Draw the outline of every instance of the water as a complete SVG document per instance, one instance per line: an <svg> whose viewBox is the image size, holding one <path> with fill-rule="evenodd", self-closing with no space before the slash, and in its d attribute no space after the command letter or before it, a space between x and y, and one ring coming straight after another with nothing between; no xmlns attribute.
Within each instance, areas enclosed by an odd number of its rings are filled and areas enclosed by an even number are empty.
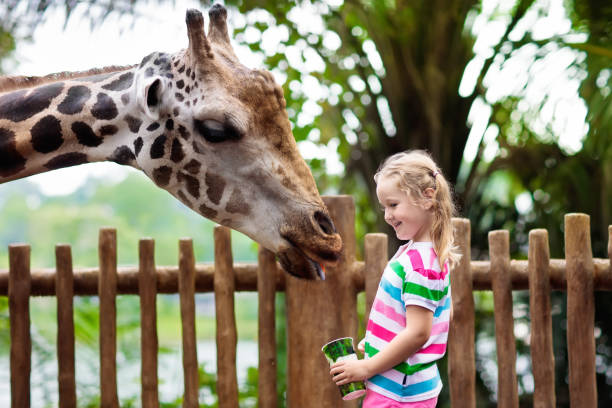
<svg viewBox="0 0 612 408"><path fill-rule="evenodd" d="M55 354L50 350L40 350L32 349L31 391L31 408L56 407L58 398L57 373L57 360L54 354L54 358L41 358L51 353ZM184 387L183 378L182 356L180 347L169 352L159 353L158 362L159 396L161 401L172 401L183 394ZM94 395L99 393L99 368L98 351L78 346L77 342L76 358L77 398L86 395ZM136 396L140 401L140 360L121 361L121 356L117 356L118 371L117 376L119 400L123 400L127 398ZM244 385L246 381L248 367L257 367L258 361L258 346L256 341L240 340L237 345L237 373L239 386ZM216 373L216 342L212 340L200 340L197 344L197 352L199 365L204 365L206 371L210 373ZM0 392L0 406L10 406L10 396L9 357L7 353L0 358ZM212 397L203 395L204 400Z"/></svg>

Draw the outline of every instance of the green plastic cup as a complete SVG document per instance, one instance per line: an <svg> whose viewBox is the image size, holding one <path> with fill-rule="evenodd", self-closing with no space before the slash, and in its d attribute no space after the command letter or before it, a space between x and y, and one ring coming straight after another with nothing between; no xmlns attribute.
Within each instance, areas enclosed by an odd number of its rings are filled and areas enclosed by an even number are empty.
<svg viewBox="0 0 612 408"><path fill-rule="evenodd" d="M322 351L326 357L330 365L343 360L357 360L358 358L354 349L352 337L346 337L331 341L322 347ZM352 400L360 397L366 393L365 385L362 381L358 381L338 386L343 400Z"/></svg>

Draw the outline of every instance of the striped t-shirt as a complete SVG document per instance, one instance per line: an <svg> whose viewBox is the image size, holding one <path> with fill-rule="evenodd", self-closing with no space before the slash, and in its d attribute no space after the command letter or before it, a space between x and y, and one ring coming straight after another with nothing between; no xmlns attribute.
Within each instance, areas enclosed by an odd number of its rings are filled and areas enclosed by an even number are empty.
<svg viewBox="0 0 612 408"><path fill-rule="evenodd" d="M420 401L436 397L440 392L442 385L436 363L445 354L448 334L451 301L450 280L447 263L441 270L438 259L431 242L410 242L400 248L393 258L389 261L385 269L371 309L366 333L365 358L370 358L386 347L395 336L406 327L406 307L410 305L420 306L433 311L433 324L429 339L422 348L405 361L385 372L375 375L367 380L367 387L373 391L392 399L402 402Z"/></svg>

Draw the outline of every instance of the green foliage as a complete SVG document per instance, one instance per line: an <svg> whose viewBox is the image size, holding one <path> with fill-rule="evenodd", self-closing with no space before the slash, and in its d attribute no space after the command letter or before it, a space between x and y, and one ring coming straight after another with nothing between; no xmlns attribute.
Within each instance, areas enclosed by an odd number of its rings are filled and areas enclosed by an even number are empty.
<svg viewBox="0 0 612 408"><path fill-rule="evenodd" d="M143 175L135 172L129 174L124 180L116 184L100 179L89 179L85 187L67 196L47 197L25 179L0 186L0 210L3 216L0 232L0 268L8 268L8 255L6 248L10 243L25 242L32 246L31 257L33 268L54 266L54 246L58 243L71 244L74 265L80 267L90 267L98 264L98 229L109 226L117 229L118 251L118 264L123 265L135 265L138 261L138 239L149 236L155 240L155 260L158 265L176 265L178 261L178 240L187 235L193 239L195 255L198 262L212 262L214 251L212 240L214 223L203 218L186 207L166 192L158 188ZM254 261L256 257L256 247L250 239L239 233L232 231L234 261Z"/></svg>

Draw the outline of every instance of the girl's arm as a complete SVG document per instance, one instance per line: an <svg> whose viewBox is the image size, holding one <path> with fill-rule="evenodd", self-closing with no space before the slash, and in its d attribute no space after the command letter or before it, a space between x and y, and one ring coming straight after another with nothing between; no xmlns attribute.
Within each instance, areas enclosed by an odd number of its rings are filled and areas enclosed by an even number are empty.
<svg viewBox="0 0 612 408"><path fill-rule="evenodd" d="M403 330L381 351L371 358L364 361L368 362L368 370L371 374L371 376L388 370L407 359L418 351L429 339L432 326L433 316L433 312L428 309L418 306L408 306L406 309L406 317L407 327Z"/></svg>
<svg viewBox="0 0 612 408"><path fill-rule="evenodd" d="M402 362L415 353L426 343L430 335L433 318L433 312L425 308L418 306L408 306L406 309L406 317L407 327L395 336L391 342L382 350L374 356L366 360L347 360L332 365L330 372L337 385L341 385L351 382L364 380L377 374L388 370Z"/></svg>

